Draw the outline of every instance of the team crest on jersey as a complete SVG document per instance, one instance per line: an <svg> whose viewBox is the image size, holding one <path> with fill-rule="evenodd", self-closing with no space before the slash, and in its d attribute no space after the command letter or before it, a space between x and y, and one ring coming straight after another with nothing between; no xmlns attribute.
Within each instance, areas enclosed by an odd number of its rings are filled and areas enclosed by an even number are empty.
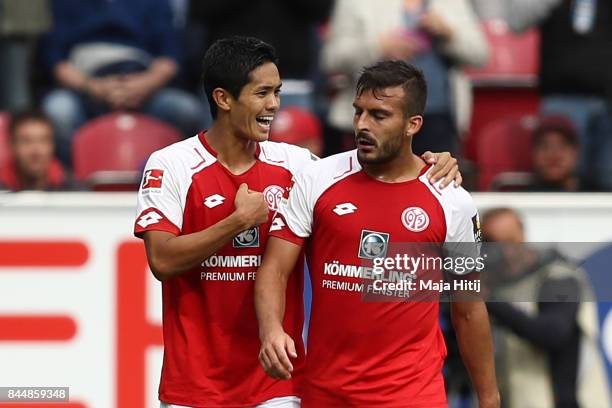
<svg viewBox="0 0 612 408"><path fill-rule="evenodd" d="M389 242L389 234L380 232L366 230L362 230L361 234L359 252L358 257L364 259L372 259L386 256Z"/></svg>
<svg viewBox="0 0 612 408"><path fill-rule="evenodd" d="M233 248L250 248L259 247L259 227L253 227L242 232L233 238Z"/></svg>
<svg viewBox="0 0 612 408"><path fill-rule="evenodd" d="M263 190L263 195L266 202L270 210L274 211L278 210L281 201L283 197L284 192L283 188L276 185L270 185Z"/></svg>
<svg viewBox="0 0 612 408"><path fill-rule="evenodd" d="M150 169L145 171L141 187L143 193L157 193L161 192L162 184L163 182L164 170L160 169Z"/></svg>
<svg viewBox="0 0 612 408"><path fill-rule="evenodd" d="M401 220L403 225L410 231L415 232L421 232L425 230L429 225L430 220L428 215L422 208L418 207L409 207L404 210L401 216Z"/></svg>

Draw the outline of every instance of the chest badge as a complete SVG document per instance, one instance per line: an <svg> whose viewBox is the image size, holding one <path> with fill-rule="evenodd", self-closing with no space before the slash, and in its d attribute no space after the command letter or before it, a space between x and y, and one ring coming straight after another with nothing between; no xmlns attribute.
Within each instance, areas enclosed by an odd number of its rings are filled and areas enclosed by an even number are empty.
<svg viewBox="0 0 612 408"><path fill-rule="evenodd" d="M233 248L250 248L259 247L259 227L254 227L244 231L234 237L233 242Z"/></svg>
<svg viewBox="0 0 612 408"><path fill-rule="evenodd" d="M263 195L266 202L270 210L274 211L278 210L281 201L283 197L284 191L282 187L275 185L270 185L263 190Z"/></svg>
<svg viewBox="0 0 612 408"><path fill-rule="evenodd" d="M360 244L358 257L364 259L372 259L386 256L389 242L389 234L381 232L366 230L362 230L360 240Z"/></svg>
<svg viewBox="0 0 612 408"><path fill-rule="evenodd" d="M430 220L428 215L422 208L418 207L409 207L404 210L401 216L401 220L403 225L410 231L415 232L421 232L425 230L429 225Z"/></svg>

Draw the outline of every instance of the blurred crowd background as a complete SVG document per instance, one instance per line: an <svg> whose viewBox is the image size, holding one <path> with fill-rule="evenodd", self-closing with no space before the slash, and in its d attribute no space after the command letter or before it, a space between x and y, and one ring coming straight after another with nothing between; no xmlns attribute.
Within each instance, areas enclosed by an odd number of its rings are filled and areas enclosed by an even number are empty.
<svg viewBox="0 0 612 408"><path fill-rule="evenodd" d="M383 2L368 0L206 0L89 0L83 3L69 0L0 0L0 183L6 190L132 190L137 188L141 166L152 151L206 128L212 122L200 82L201 57L212 40L232 35L254 35L276 46L284 84L281 96L282 111L275 120L272 139L303 145L322 157L352 148L352 100L355 79L362 67L384 58L405 59L422 68L429 82L429 94L424 128L414 141L415 151L449 151L458 157L470 191L612 191L612 125L610 106L612 91L612 4L599 0L389 0Z"/></svg>
<svg viewBox="0 0 612 408"><path fill-rule="evenodd" d="M352 124L354 83L362 67L386 58L409 60L423 70L430 86L424 127L414 140L414 152L449 151L459 159L465 186L469 191L569 192L612 191L612 3L604 0L103 0L0 0L0 191L137 191L144 162L153 151L192 135L212 124L201 84L201 57L214 40L232 35L252 35L271 43L278 51L282 79L281 108L273 123L271 139L300 145L323 157L353 148ZM579 265L555 251L536 252L525 247L505 253L509 288L488 306L493 322L498 373L505 407L610 407L610 388L601 352L596 303L588 301L591 292L608 287L612 245ZM572 214L565 206L549 213L537 206L538 225L530 227L563 241L562 227L553 214L564 214L577 236L607 236L609 213L596 206L589 225L601 225L601 231L569 221L588 219L590 205L608 205L581 201ZM445 370L451 407L470 407L474 402L445 310L440 318L447 337L449 353ZM526 241L522 217L511 208L495 208L482 215L485 241L518 244ZM513 302L513 292L527 288L533 289L528 302ZM612 338L612 317L608 326L608 339ZM553 208L554 195L544 203ZM598 311L603 321L608 309Z"/></svg>

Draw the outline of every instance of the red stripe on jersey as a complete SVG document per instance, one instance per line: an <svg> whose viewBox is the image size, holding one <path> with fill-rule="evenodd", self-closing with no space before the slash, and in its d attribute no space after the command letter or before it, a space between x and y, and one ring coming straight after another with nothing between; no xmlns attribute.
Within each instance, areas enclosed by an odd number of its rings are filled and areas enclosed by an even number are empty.
<svg viewBox="0 0 612 408"><path fill-rule="evenodd" d="M150 208L141 212L135 223L134 231L134 235L138 237L142 237L142 234L147 231L162 231L171 233L178 236L180 233L180 229L174 224L159 210L155 208Z"/></svg>
<svg viewBox="0 0 612 408"><path fill-rule="evenodd" d="M194 170L202 166L202 165L206 163L206 161L205 159L201 153L197 148L194 148L195 153L201 158L201 161L197 164L195 166L191 167L191 170Z"/></svg>
<svg viewBox="0 0 612 408"><path fill-rule="evenodd" d="M343 173L339 175L334 177L334 179L338 179L349 173L353 170L353 157L350 157L349 160L349 168Z"/></svg>
<svg viewBox="0 0 612 408"><path fill-rule="evenodd" d="M286 221L283 214L277 213L272 222L270 229L270 236L277 237L295 244L301 246L305 243L305 238L300 237L294 234L288 226Z"/></svg>

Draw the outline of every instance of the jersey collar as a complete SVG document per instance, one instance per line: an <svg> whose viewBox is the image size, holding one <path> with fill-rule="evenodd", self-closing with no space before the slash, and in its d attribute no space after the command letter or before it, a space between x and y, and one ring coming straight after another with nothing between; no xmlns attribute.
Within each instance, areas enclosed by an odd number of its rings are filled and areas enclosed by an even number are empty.
<svg viewBox="0 0 612 408"><path fill-rule="evenodd" d="M217 158L218 154L210 145L206 139L205 137L206 131L207 130L200 132L198 135L199 140L204 148L212 155L216 158ZM254 155L256 159L258 159L260 155L261 150L260 143L257 143L256 148L255 154Z"/></svg>

